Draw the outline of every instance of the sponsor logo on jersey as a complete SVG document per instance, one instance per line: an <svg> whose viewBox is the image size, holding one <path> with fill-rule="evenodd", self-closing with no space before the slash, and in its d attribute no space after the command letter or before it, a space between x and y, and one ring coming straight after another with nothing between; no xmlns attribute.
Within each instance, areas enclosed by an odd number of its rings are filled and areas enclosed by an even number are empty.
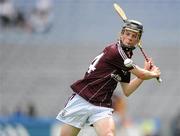
<svg viewBox="0 0 180 136"><path fill-rule="evenodd" d="M120 82L121 82L121 77L117 74L111 74L111 76L115 81Z"/></svg>

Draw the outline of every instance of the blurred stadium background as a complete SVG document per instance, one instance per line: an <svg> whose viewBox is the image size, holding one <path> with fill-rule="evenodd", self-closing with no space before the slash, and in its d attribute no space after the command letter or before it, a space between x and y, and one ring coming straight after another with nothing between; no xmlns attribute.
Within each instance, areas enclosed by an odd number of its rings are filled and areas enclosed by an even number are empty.
<svg viewBox="0 0 180 136"><path fill-rule="evenodd" d="M59 127L60 123L55 121L55 118L60 109L62 109L67 98L71 93L70 84L82 77L88 66L90 61L108 44L116 41L119 31L123 23L113 9L113 3L117 2L124 8L129 18L138 20L142 22L144 26L143 43L144 48L149 55L154 58L155 63L161 68L163 81L160 85L154 80L145 82L136 92L126 99L127 105L127 115L131 120L131 132L134 136L148 136L137 131L141 128L142 131L150 132L149 136L180 136L180 116L179 118L180 110L180 88L179 84L180 78L180 65L179 61L180 55L180 20L179 16L180 10L180 0L153 0L149 1L145 0L56 0L12 0L14 5L23 16L23 25L15 23L1 24L0 29L0 136L57 136L59 132ZM45 10L45 19L40 17L40 20L36 18L36 23L32 22L32 11L39 8ZM139 50L136 49L134 58L136 63L143 66L143 58ZM84 136L95 135L93 128L88 128L82 131L80 135ZM120 125L117 129L119 135ZM132 134L128 134L123 136L129 136Z"/></svg>

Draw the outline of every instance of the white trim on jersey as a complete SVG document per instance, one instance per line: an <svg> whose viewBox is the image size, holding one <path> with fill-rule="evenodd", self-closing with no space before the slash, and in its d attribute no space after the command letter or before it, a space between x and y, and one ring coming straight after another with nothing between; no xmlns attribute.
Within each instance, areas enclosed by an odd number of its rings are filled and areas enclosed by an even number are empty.
<svg viewBox="0 0 180 136"><path fill-rule="evenodd" d="M123 59L124 60L128 59L127 55L125 53L121 47L120 46L120 42L117 43L118 49L118 51L120 55Z"/></svg>

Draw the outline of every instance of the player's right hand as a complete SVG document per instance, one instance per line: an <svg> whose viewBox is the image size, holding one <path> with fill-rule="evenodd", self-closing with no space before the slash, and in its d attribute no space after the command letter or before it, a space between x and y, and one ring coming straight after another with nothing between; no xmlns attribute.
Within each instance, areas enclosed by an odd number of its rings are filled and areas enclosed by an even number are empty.
<svg viewBox="0 0 180 136"><path fill-rule="evenodd" d="M160 77L161 72L159 68L160 67L158 67L154 65L153 65L150 71L153 72L155 77Z"/></svg>

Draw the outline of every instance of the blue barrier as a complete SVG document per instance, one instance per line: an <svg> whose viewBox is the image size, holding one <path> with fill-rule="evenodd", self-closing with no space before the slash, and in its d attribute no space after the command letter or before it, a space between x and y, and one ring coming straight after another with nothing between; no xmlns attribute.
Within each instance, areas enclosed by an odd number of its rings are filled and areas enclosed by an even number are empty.
<svg viewBox="0 0 180 136"><path fill-rule="evenodd" d="M13 133L13 136L51 136L51 127L52 125L55 121L55 119L40 118L30 117L29 117L25 115L13 115L9 117L0 117L0 135L9 136L11 136Z"/></svg>

